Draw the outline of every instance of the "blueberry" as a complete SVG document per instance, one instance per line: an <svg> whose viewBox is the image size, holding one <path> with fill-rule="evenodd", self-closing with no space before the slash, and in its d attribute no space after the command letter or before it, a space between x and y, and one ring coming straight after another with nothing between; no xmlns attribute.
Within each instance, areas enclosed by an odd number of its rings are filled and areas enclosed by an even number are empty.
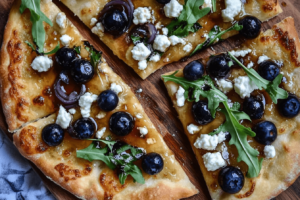
<svg viewBox="0 0 300 200"><path fill-rule="evenodd" d="M152 175L158 174L161 170L162 171L164 164L164 162L160 154L154 153L149 153L143 157L142 164L142 169L143 169L145 173Z"/></svg>
<svg viewBox="0 0 300 200"><path fill-rule="evenodd" d="M162 4L166 4L170 2L172 0L155 0L159 3Z"/></svg>
<svg viewBox="0 0 300 200"><path fill-rule="evenodd" d="M55 55L55 59L56 61L60 66L62 68L66 70L70 70L72 66L72 62L76 59L76 53L74 49L66 47L63 47L57 51Z"/></svg>
<svg viewBox="0 0 300 200"><path fill-rule="evenodd" d="M111 90L107 90L105 91L104 91L99 95L97 100L99 107L103 110L107 112L114 110L117 106L119 101L118 95L113 91Z"/></svg>
<svg viewBox="0 0 300 200"><path fill-rule="evenodd" d="M279 67L275 62L268 60L259 64L258 71L258 72L261 76L263 78L267 80L272 81L278 76L280 72L280 68Z"/></svg>
<svg viewBox="0 0 300 200"><path fill-rule="evenodd" d="M105 13L102 19L102 23L104 27L105 31L113 35L117 36L122 34L126 31L128 22L127 20L127 16L123 16L126 15L126 14L116 9L113 10L113 11Z"/></svg>
<svg viewBox="0 0 300 200"><path fill-rule="evenodd" d="M50 146L55 146L60 145L64 138L64 131L59 125L54 123L55 124L50 124L44 127L42 131L42 138L45 143Z"/></svg>
<svg viewBox="0 0 300 200"><path fill-rule="evenodd" d="M275 125L272 122L268 121L264 121L259 123L254 126L253 130L256 134L256 136L254 138L258 143L266 145L269 145L276 140L277 136L277 129Z"/></svg>
<svg viewBox="0 0 300 200"><path fill-rule="evenodd" d="M111 131L118 136L125 136L129 134L133 129L135 124L132 115L126 112L115 112L110 118L109 122L109 126Z"/></svg>
<svg viewBox="0 0 300 200"><path fill-rule="evenodd" d="M222 78L226 77L229 73L230 72L230 68L228 64L229 61L224 54L222 54L220 55L211 57L208 62L207 65L207 71L212 78Z"/></svg>
<svg viewBox="0 0 300 200"><path fill-rule="evenodd" d="M95 131L95 126L92 120L88 118L80 118L74 123L73 130L72 132L69 132L70 136L76 139L86 139L91 138Z"/></svg>
<svg viewBox="0 0 300 200"><path fill-rule="evenodd" d="M213 122L213 118L208 108L208 103L200 100L201 101L195 102L193 103L192 108L192 113L195 120L198 124L203 125L210 123L212 120Z"/></svg>
<svg viewBox="0 0 300 200"><path fill-rule="evenodd" d="M243 36L248 39L252 39L256 38L260 34L261 28L261 21L255 17L251 16L247 16L239 21L239 25L243 25L243 29L238 32Z"/></svg>
<svg viewBox="0 0 300 200"><path fill-rule="evenodd" d="M288 118L292 118L298 115L300 110L300 103L298 97L292 94L289 94L288 98L283 100L279 100L278 103L277 108L278 106L279 113L283 116Z"/></svg>
<svg viewBox="0 0 300 200"><path fill-rule="evenodd" d="M263 102L253 97L249 97L248 99L247 97L243 103L243 111L250 116L251 119L261 119L264 113L264 106Z"/></svg>
<svg viewBox="0 0 300 200"><path fill-rule="evenodd" d="M193 61L191 62L187 65L186 66L183 71L184 77L186 79L189 81L194 81L202 77L204 73L204 67L202 63L198 61Z"/></svg>
<svg viewBox="0 0 300 200"><path fill-rule="evenodd" d="M73 64L71 71L71 75L74 81L79 84L83 84L86 83L93 78L95 72L93 67L89 61L84 60L80 59L76 59L75 61L74 59L72 66Z"/></svg>
<svg viewBox="0 0 300 200"><path fill-rule="evenodd" d="M218 181L221 188L224 192L232 194L238 193L243 187L244 185L244 176L240 169L237 168L232 166L228 166L220 170L218 177Z"/></svg>

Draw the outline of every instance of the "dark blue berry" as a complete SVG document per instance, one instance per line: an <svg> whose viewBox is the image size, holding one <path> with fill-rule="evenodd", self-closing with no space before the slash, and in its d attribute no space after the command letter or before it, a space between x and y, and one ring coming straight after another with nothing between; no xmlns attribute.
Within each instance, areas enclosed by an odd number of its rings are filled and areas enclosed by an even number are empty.
<svg viewBox="0 0 300 200"><path fill-rule="evenodd" d="M292 118L298 115L300 110L300 102L297 96L290 94L289 94L288 98L283 100L279 100L278 103L277 108L278 106L279 113L283 116L288 118Z"/></svg>
<svg viewBox="0 0 300 200"><path fill-rule="evenodd" d="M251 119L261 119L264 113L264 106L263 102L253 97L249 97L248 99L247 97L243 103L243 111L250 116Z"/></svg>
<svg viewBox="0 0 300 200"><path fill-rule="evenodd" d="M98 104L99 107L103 110L107 112L114 110L117 107L119 100L118 96L114 91L110 90L105 90L107 91L104 91L99 95L97 100Z"/></svg>
<svg viewBox="0 0 300 200"><path fill-rule="evenodd" d="M109 126L111 131L118 136L125 136L129 134L133 129L135 124L132 115L126 112L115 112L110 118L109 122Z"/></svg>
<svg viewBox="0 0 300 200"><path fill-rule="evenodd" d="M224 54L216 56L214 56L210 58L207 64L207 71L209 75L213 78L222 78L226 77L229 73L230 72L230 68L228 64L229 60L226 58Z"/></svg>
<svg viewBox="0 0 300 200"><path fill-rule="evenodd" d="M50 146L55 146L60 145L64 138L64 130L57 124L50 124L46 126L45 126L42 131L42 138L45 143Z"/></svg>
<svg viewBox="0 0 300 200"><path fill-rule="evenodd" d="M220 186L223 191L230 194L234 194L237 193L243 188L244 184L244 176L240 169L237 168L232 166L228 166L224 168L219 172L218 181Z"/></svg>
<svg viewBox="0 0 300 200"><path fill-rule="evenodd" d="M268 60L259 64L258 71L258 72L261 76L263 78L267 80L272 81L279 75L280 71L280 69L278 65L274 62L270 60Z"/></svg>
<svg viewBox="0 0 300 200"><path fill-rule="evenodd" d="M129 23L128 21L125 13L120 11L116 9L112 10L114 11L110 11L106 13L105 13L102 19L102 23L104 27L105 31L113 35L117 36L123 34L126 30L127 24Z"/></svg>
<svg viewBox="0 0 300 200"><path fill-rule="evenodd" d="M72 66L72 62L76 59L76 53L74 49L66 47L63 47L57 51L55 55L55 59L58 64L62 69L66 70L70 70Z"/></svg>
<svg viewBox="0 0 300 200"><path fill-rule="evenodd" d="M254 138L258 143L266 145L269 145L276 140L277 136L277 129L275 125L272 122L268 121L264 121L259 123L254 126L253 130L256 134L256 136Z"/></svg>
<svg viewBox="0 0 300 200"><path fill-rule="evenodd" d="M172 0L155 0L159 3L162 4L166 4L170 2Z"/></svg>
<svg viewBox="0 0 300 200"><path fill-rule="evenodd" d="M75 59L77 60L73 61L73 65L71 71L71 75L74 81L79 84L83 84L86 83L93 78L95 72L93 67L89 61L80 59Z"/></svg>
<svg viewBox="0 0 300 200"><path fill-rule="evenodd" d="M143 169L145 173L152 175L158 174L162 170L164 166L164 162L160 154L154 153L149 153L143 157L142 164L142 169Z"/></svg>
<svg viewBox="0 0 300 200"><path fill-rule="evenodd" d="M212 120L213 122L213 118L208 108L208 103L200 100L201 101L195 102L193 103L192 108L192 113L195 120L198 124L203 125L210 123Z"/></svg>
<svg viewBox="0 0 300 200"><path fill-rule="evenodd" d="M186 66L183 71L184 77L186 79L189 81L194 81L202 77L204 73L204 67L202 63L198 61L193 61L187 65Z"/></svg>
<svg viewBox="0 0 300 200"><path fill-rule="evenodd" d="M70 136L76 139L87 139L92 137L95 131L95 127L94 123L91 119L87 118L80 118L74 123L73 130L72 132L69 132Z"/></svg>
<svg viewBox="0 0 300 200"><path fill-rule="evenodd" d="M261 21L255 17L251 16L248 16L239 21L239 25L243 25L243 29L238 32L243 36L248 39L252 39L256 38L260 34L261 28Z"/></svg>

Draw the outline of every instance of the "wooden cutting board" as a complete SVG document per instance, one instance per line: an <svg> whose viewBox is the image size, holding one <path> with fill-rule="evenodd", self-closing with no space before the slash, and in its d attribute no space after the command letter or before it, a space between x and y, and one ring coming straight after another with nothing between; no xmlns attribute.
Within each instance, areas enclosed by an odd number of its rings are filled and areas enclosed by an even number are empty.
<svg viewBox="0 0 300 200"><path fill-rule="evenodd" d="M110 49L109 49L100 41L98 37L92 34L88 28L61 3L57 0L52 0L58 7L67 14L68 18L74 23L85 38L89 40L97 49L102 51L107 61L117 74L121 76L126 83L135 91L142 87L143 92L137 95L146 112L156 127L163 136L170 149L175 153L177 159L181 164L191 180L199 190L199 194L187 199L191 200L206 199L211 199L196 159L193 153L187 138L185 136L182 125L177 117L177 114L168 95L160 76L161 74L181 68L193 60L206 57L212 54L229 50L237 46L242 43L242 39L238 36L229 39L201 52L184 62L179 62L167 65L162 69L153 74L144 81L129 67L115 56ZM271 28L274 24L279 22L287 16L291 16L295 18L296 27L300 36L300 0L279 0L284 12L263 25L264 30ZM31 163L33 167L40 176L47 187L58 200L69 200L77 198L65 190L55 184L45 177L42 172ZM0 0L0 37L1 45L7 19L13 0ZM279 196L274 199L278 200L295 199L300 199L300 178L298 178L295 183ZM12 140L11 133L7 132L7 127L1 106L0 107L0 127L7 135Z"/></svg>

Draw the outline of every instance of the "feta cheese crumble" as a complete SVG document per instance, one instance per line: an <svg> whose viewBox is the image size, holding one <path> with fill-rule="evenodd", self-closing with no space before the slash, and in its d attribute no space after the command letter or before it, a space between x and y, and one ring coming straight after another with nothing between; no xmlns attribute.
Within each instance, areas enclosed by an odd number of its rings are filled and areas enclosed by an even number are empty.
<svg viewBox="0 0 300 200"><path fill-rule="evenodd" d="M39 72L45 72L49 70L53 65L53 60L46 56L37 56L33 61L31 64L31 67L35 70Z"/></svg>
<svg viewBox="0 0 300 200"><path fill-rule="evenodd" d="M117 94L118 94L123 91L122 87L121 86L116 84L117 83L112 83L110 89L113 91Z"/></svg>
<svg viewBox="0 0 300 200"><path fill-rule="evenodd" d="M142 119L143 117L144 116L140 113L137 113L136 116L137 119Z"/></svg>
<svg viewBox="0 0 300 200"><path fill-rule="evenodd" d="M271 59L267 56L265 55L261 55L263 56L260 56L257 63L259 64L265 61Z"/></svg>
<svg viewBox="0 0 300 200"><path fill-rule="evenodd" d="M145 127L138 127L136 128L140 131L141 137L142 137L148 134L148 129Z"/></svg>
<svg viewBox="0 0 300 200"><path fill-rule="evenodd" d="M189 52L193 49L193 47L191 43L188 43L188 44L184 46L183 50L188 53Z"/></svg>
<svg viewBox="0 0 300 200"><path fill-rule="evenodd" d="M248 63L250 64L247 65L247 68L251 68L255 65L254 64L252 61Z"/></svg>
<svg viewBox="0 0 300 200"><path fill-rule="evenodd" d="M216 82L219 88L222 92L226 93L232 90L233 88L233 84L231 82L224 79L217 80L216 78Z"/></svg>
<svg viewBox="0 0 300 200"><path fill-rule="evenodd" d="M95 27L94 27L91 29L92 33L96 34L97 35L102 36L105 30L103 24L100 22L98 22Z"/></svg>
<svg viewBox="0 0 300 200"><path fill-rule="evenodd" d="M176 94L177 101L177 105L180 107L184 106L185 102L184 92L185 93L184 87L183 89L180 85L179 88Z"/></svg>
<svg viewBox="0 0 300 200"><path fill-rule="evenodd" d="M225 0L226 9L222 10L222 15L224 23L225 22L229 22L233 21L235 16L237 16L240 12L242 8L242 4L241 0Z"/></svg>
<svg viewBox="0 0 300 200"><path fill-rule="evenodd" d="M169 48L171 44L171 43L168 38L167 36L163 35L157 35L154 41L153 46L154 49L159 51L161 52L165 52L167 48Z"/></svg>
<svg viewBox="0 0 300 200"><path fill-rule="evenodd" d="M212 4L211 0L204 0L204 4L203 2L202 8L210 7L208 8L212 9Z"/></svg>
<svg viewBox="0 0 300 200"><path fill-rule="evenodd" d="M71 109L70 108L68 112L73 115L76 113L76 109L72 108Z"/></svg>
<svg viewBox="0 0 300 200"><path fill-rule="evenodd" d="M57 14L56 18L56 22L59 27L63 29L66 28L67 22L66 16L64 12L61 12Z"/></svg>
<svg viewBox="0 0 300 200"><path fill-rule="evenodd" d="M64 129L68 128L72 119L72 115L66 111L66 109L62 106L60 106L56 121L56 125L57 124L63 128Z"/></svg>
<svg viewBox="0 0 300 200"><path fill-rule="evenodd" d="M183 9L183 6L176 0L171 0L169 3L165 4L164 9L164 10L166 17L173 18L179 17L180 14Z"/></svg>
<svg viewBox="0 0 300 200"><path fill-rule="evenodd" d="M137 60L138 61L142 61L147 59L151 53L151 51L146 47L144 43L139 43L135 46L134 46L132 50L131 49L133 59Z"/></svg>
<svg viewBox="0 0 300 200"><path fill-rule="evenodd" d="M230 51L231 54L236 57L244 57L248 54L252 52L252 50L250 49L246 49L246 50L232 51Z"/></svg>
<svg viewBox="0 0 300 200"><path fill-rule="evenodd" d="M215 150L215 149L219 143L223 142L227 138L225 138L226 136L224 132L221 132L217 135L213 135L213 136L206 134L201 134L200 137L197 138L194 144L195 147L199 149L211 150Z"/></svg>
<svg viewBox="0 0 300 200"><path fill-rule="evenodd" d="M81 112L82 117L90 117L90 112L91 106L94 101L96 101L98 96L89 92L86 92L85 94L81 96L79 100L79 104Z"/></svg>
<svg viewBox="0 0 300 200"><path fill-rule="evenodd" d="M197 132L201 130L200 127L193 124L191 124L187 126L187 129L190 134L195 134L193 133Z"/></svg>
<svg viewBox="0 0 300 200"><path fill-rule="evenodd" d="M133 17L134 15L133 23L137 25L139 24L143 24L147 22L147 21L151 19L151 15L150 10L146 7L138 7L138 8L134 10Z"/></svg>
<svg viewBox="0 0 300 200"><path fill-rule="evenodd" d="M103 136L106 130L106 127L103 127L103 128L97 131L95 136L97 137L95 138L101 139Z"/></svg>
<svg viewBox="0 0 300 200"><path fill-rule="evenodd" d="M106 116L106 112L102 111L100 111L96 116L97 119L102 119Z"/></svg>
<svg viewBox="0 0 300 200"><path fill-rule="evenodd" d="M162 28L162 32L164 36L165 34L167 37L168 33L168 28Z"/></svg>
<svg viewBox="0 0 300 200"><path fill-rule="evenodd" d="M147 67L147 60L141 60L143 61L139 61L138 64L138 69L141 70L145 70Z"/></svg>
<svg viewBox="0 0 300 200"><path fill-rule="evenodd" d="M207 153L202 156L204 162L205 168L206 166L207 171L214 171L218 169L227 165L225 161L222 157L219 151L215 153Z"/></svg>
<svg viewBox="0 0 300 200"><path fill-rule="evenodd" d="M274 158L276 156L276 152L274 146L272 145L266 145L264 148L264 152L265 156L267 159Z"/></svg>
<svg viewBox="0 0 300 200"><path fill-rule="evenodd" d="M150 57L149 61L158 62L161 58L160 54L156 53L155 53Z"/></svg>
<svg viewBox="0 0 300 200"><path fill-rule="evenodd" d="M62 36L61 35L60 39L62 43L62 45L67 46L69 46L70 42L72 39L69 35L66 34Z"/></svg>
<svg viewBox="0 0 300 200"><path fill-rule="evenodd" d="M185 40L174 35L173 34L170 38L169 36L169 39L171 43L171 45L176 46L174 45L181 44L185 45L186 43L186 41Z"/></svg>
<svg viewBox="0 0 300 200"><path fill-rule="evenodd" d="M239 77L234 79L234 88L235 92L239 94L242 99L244 99L246 97L250 97L250 95L254 90L258 89L258 88L254 82L252 82L248 76L241 76Z"/></svg>
<svg viewBox="0 0 300 200"><path fill-rule="evenodd" d="M90 25L93 26L97 23L98 20L95 18L91 18L91 20Z"/></svg>

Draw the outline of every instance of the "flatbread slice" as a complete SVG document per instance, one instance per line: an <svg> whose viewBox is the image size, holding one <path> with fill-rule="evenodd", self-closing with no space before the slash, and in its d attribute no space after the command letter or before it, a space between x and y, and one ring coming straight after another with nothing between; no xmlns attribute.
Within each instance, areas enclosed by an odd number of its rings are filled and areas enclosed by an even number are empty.
<svg viewBox="0 0 300 200"><path fill-rule="evenodd" d="M177 106L177 102L176 95L179 85L169 80L165 85L184 128L186 136L188 137L203 174L212 199L239 199L243 198L252 199L270 199L275 197L288 188L298 177L300 173L299 165L300 163L299 156L300 152L299 148L300 131L299 116L289 119L283 117L279 114L277 105L274 104L266 92L261 92L265 97L266 102L264 114L262 120L267 120L272 122L276 125L278 134L277 139L271 144L275 147L276 153L276 157L269 159L264 156L264 145L261 145L251 138L247 137L250 145L259 151L259 158L264 158L260 174L255 178L247 178L246 173L248 169L247 165L243 162L237 162L237 152L235 146L231 145L226 141L218 145L215 151L211 151L195 148L194 143L201 134L207 134L213 131L221 125L225 120L224 115L218 112L214 121L204 126L198 126L193 117L191 111L192 102L185 101L184 107ZM279 63L281 67L280 72L286 80L282 83L282 87L289 92L294 94L299 97L300 93L299 86L300 70L299 72L300 60L300 41L295 27L293 18L288 17L265 32L255 39L247 41L234 51L237 52L241 50L247 51L252 49L251 53L248 52L242 59L246 67L251 61L255 70L258 65L257 63L261 56L266 56L270 59ZM220 152L228 165L234 166L240 168L245 175L245 183L243 189L239 192L235 194L229 194L224 192L220 187L218 180L218 175L221 169L210 171L205 167L203 156L208 152ZM247 75L242 68L233 68L228 79L232 81L237 77ZM234 102L237 101L241 103L243 101L233 90L226 95ZM186 127L192 124L197 125L198 130L191 134ZM184 75L181 69L175 76L181 77ZM248 127L252 127L251 123L246 123ZM202 61L206 65L207 59ZM257 121L252 122L257 124Z"/></svg>
<svg viewBox="0 0 300 200"><path fill-rule="evenodd" d="M105 32L104 33L96 28L97 23L93 19L97 21L102 10L109 1L103 0L60 0L92 30L93 34L94 33L100 37L100 38L113 52L117 56L129 66L133 68L138 75L143 79L147 78L151 74L165 65L179 60L191 54L192 50L196 48L197 45L203 43L206 39L205 37L214 26L217 25L223 30L227 29L232 26L232 22L223 22L221 13L223 9L225 9L225 0L217 0L217 10L215 13L211 13L202 18L198 21L202 28L195 33L191 33L185 38L186 40L185 45L179 44L171 47L166 51L158 62L152 61L148 62L146 69L142 70L139 69L138 61L134 60L131 51L134 46L130 38L130 30L126 33L117 38ZM239 15L235 17L235 20L239 20L246 15L251 15L256 17L262 21L266 21L282 12L278 1L268 0L253 0L251 1L241 1L243 8ZM132 0L135 10L139 7L144 7L151 8L151 12L154 20L154 24L159 24L156 26L160 28L160 24L164 26L168 25L173 19L165 16L163 9L164 5L160 4L155 0ZM222 40L238 33L237 31L230 31L222 36ZM189 47L190 51L185 51L184 48L187 44ZM184 0L179 0L180 4L184 4ZM162 29L159 29L159 34L162 34ZM131 27L134 27L134 23Z"/></svg>

